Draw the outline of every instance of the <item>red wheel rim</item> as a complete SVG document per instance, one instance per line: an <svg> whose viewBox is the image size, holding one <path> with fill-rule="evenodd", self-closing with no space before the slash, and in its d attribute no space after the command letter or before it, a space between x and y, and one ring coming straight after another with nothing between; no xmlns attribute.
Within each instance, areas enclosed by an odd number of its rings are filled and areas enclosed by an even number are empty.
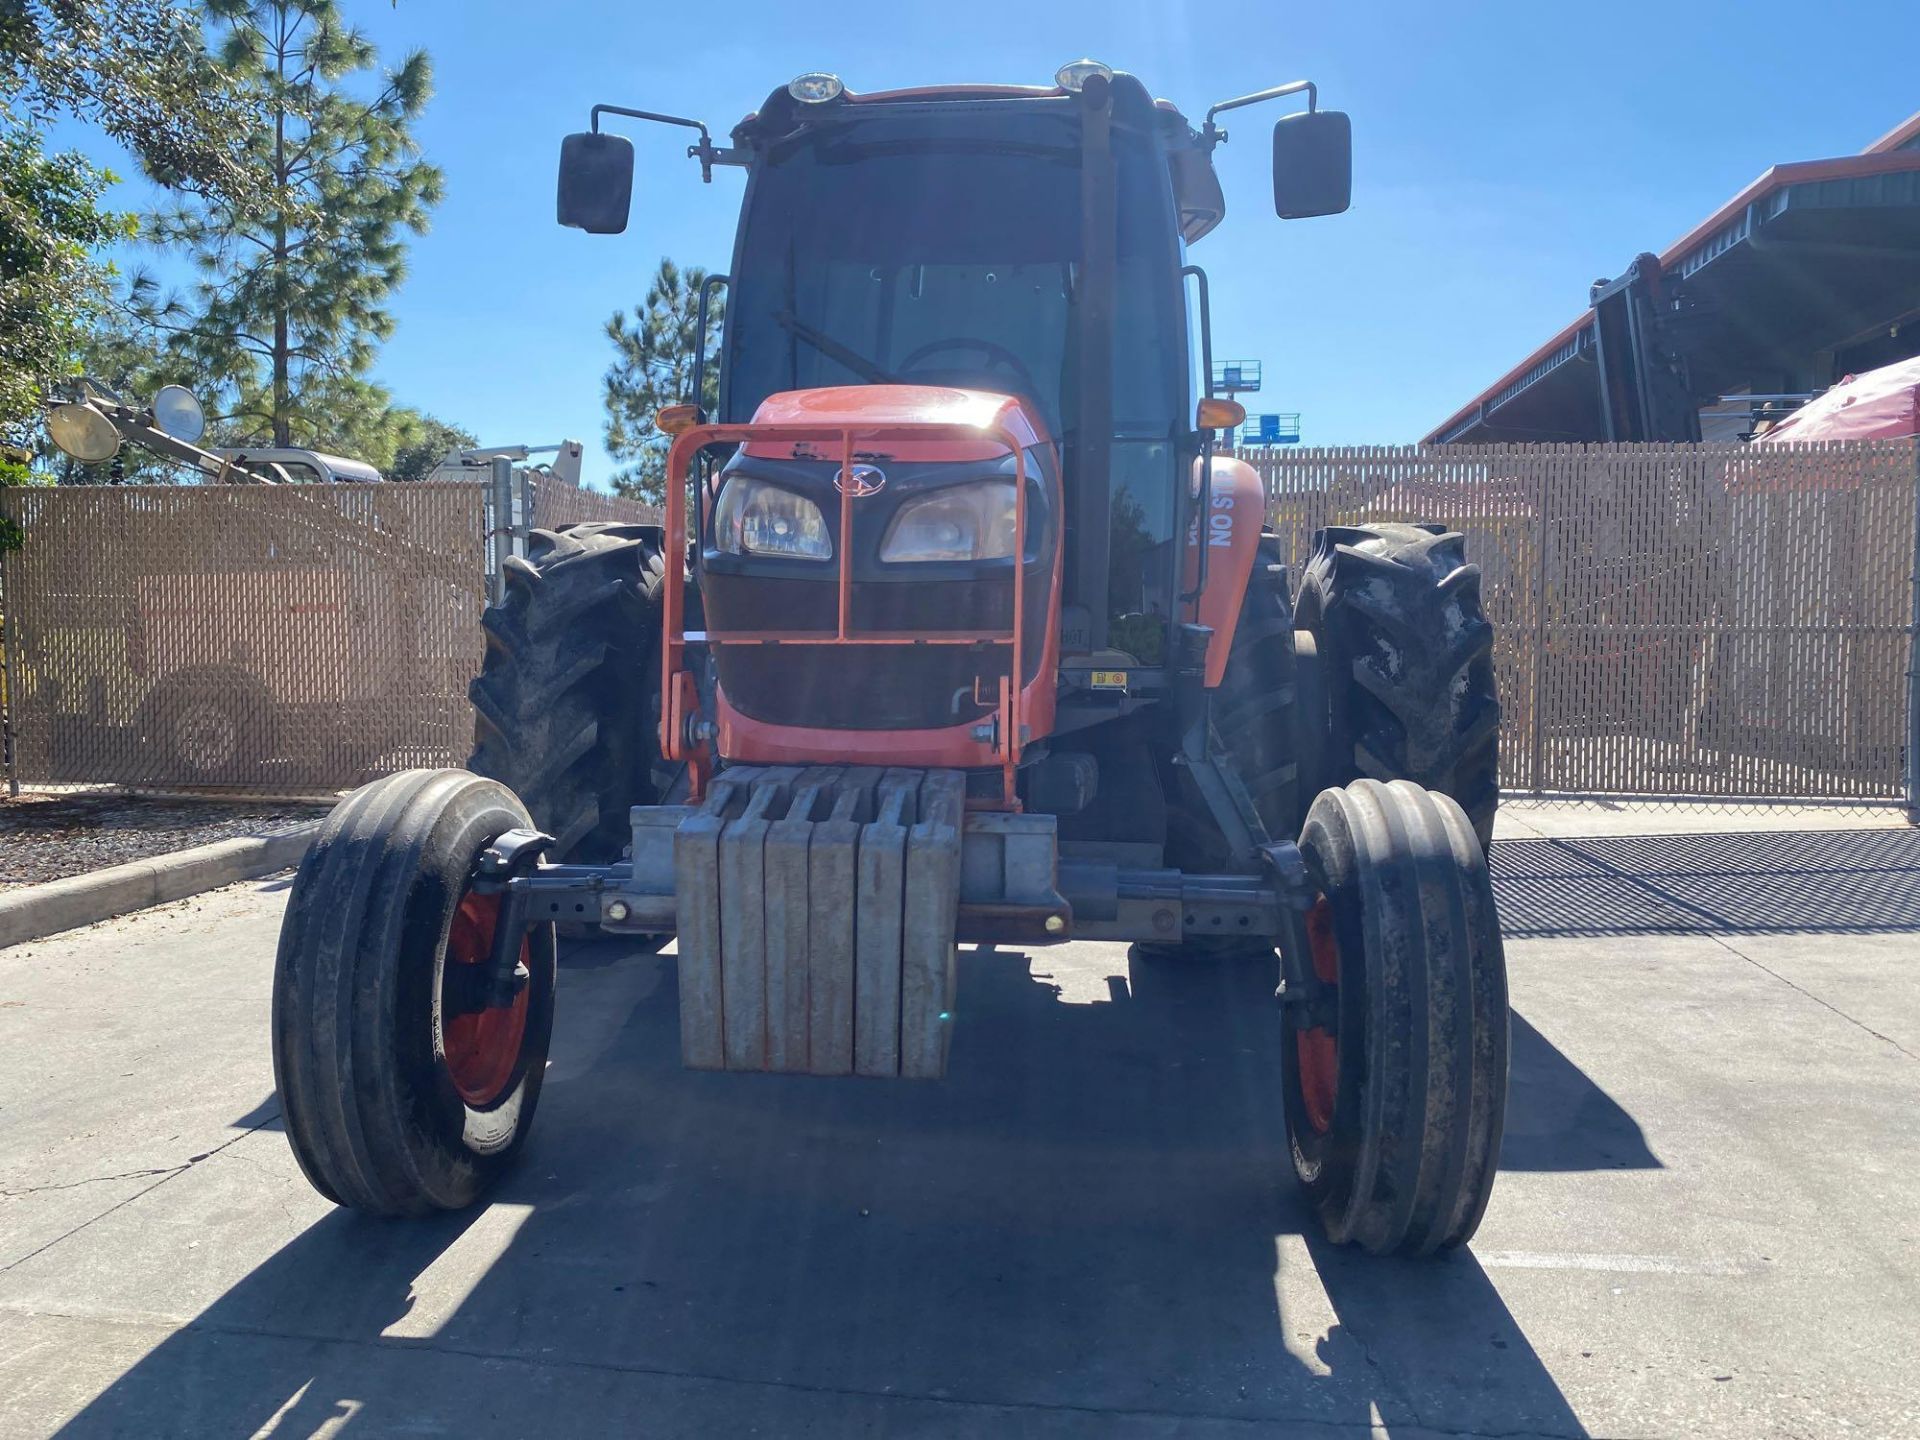
<svg viewBox="0 0 1920 1440"><path fill-rule="evenodd" d="M1296 1048L1304 1114L1308 1124L1316 1133L1325 1134L1331 1130L1338 1088L1338 1044L1334 1032L1321 1026L1297 1031ZM1315 978L1324 986L1337 987L1339 982L1339 950L1330 901L1322 895L1305 917L1307 934Z"/></svg>
<svg viewBox="0 0 1920 1440"><path fill-rule="evenodd" d="M467 1104L481 1108L498 1100L512 1082L525 1034L530 984L522 986L512 1005L451 1014L445 1008L446 985L443 980L442 1043L447 1068L456 1091ZM448 972L456 965L485 965L489 959L502 896L468 893L462 898L451 923L446 958ZM519 958L522 965L530 965L530 942L524 940Z"/></svg>

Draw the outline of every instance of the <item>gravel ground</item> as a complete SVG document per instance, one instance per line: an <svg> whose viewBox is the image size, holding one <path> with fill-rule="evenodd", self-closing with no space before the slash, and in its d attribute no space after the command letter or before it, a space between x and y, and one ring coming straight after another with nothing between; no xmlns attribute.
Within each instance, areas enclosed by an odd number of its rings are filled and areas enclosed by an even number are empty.
<svg viewBox="0 0 1920 1440"><path fill-rule="evenodd" d="M239 836L275 833L322 817L327 806L295 803L256 803L144 797L109 792L23 795L17 798L0 797L0 892Z"/></svg>

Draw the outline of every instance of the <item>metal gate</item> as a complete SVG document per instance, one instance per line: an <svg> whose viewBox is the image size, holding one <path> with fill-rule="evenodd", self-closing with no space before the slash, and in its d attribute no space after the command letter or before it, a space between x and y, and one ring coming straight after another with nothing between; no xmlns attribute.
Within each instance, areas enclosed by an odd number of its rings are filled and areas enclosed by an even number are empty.
<svg viewBox="0 0 1920 1440"><path fill-rule="evenodd" d="M1521 793L1728 799L1910 800L1916 553L1916 446L1908 440L1810 446L1600 445L1326 449L1245 454L1265 478L1272 522L1298 571L1320 526L1400 519L1442 523L1466 533L1469 557L1483 568L1482 598L1497 631L1496 662L1503 708L1502 788Z"/></svg>

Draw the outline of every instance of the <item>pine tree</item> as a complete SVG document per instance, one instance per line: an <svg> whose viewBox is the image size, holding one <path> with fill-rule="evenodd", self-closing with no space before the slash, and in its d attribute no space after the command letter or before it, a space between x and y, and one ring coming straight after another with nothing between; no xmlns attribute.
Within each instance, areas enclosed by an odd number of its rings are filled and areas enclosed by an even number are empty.
<svg viewBox="0 0 1920 1440"><path fill-rule="evenodd" d="M653 423L660 407L691 402L698 321L698 298L708 272L696 266L683 271L670 259L664 257L631 323L624 309L615 312L604 327L617 355L605 376L606 444L615 459L630 463L612 478L618 493L658 504L665 496L665 462L670 441ZM717 406L719 342L725 299L716 293L709 303L705 386L699 402L711 412Z"/></svg>
<svg viewBox="0 0 1920 1440"><path fill-rule="evenodd" d="M170 348L194 362L228 435L276 445L339 443L329 402L367 400L366 370L394 325L384 302L405 274L405 231L422 233L443 189L441 171L421 158L410 130L432 92L429 57L418 50L368 84L379 63L372 43L342 20L336 0L205 0L214 23L213 54L245 103L247 124L240 140L250 196L245 204L221 194L192 197L147 221L146 232L157 244L187 250L202 277L189 294L149 308L147 318L170 335Z"/></svg>

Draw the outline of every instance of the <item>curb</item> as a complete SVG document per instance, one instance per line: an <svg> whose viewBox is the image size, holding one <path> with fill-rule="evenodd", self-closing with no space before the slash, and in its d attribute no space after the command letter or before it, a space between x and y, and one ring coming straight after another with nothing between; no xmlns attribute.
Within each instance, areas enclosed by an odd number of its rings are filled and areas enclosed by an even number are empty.
<svg viewBox="0 0 1920 1440"><path fill-rule="evenodd" d="M321 822L269 836L235 838L28 887L0 896L0 949L295 866L305 854Z"/></svg>

